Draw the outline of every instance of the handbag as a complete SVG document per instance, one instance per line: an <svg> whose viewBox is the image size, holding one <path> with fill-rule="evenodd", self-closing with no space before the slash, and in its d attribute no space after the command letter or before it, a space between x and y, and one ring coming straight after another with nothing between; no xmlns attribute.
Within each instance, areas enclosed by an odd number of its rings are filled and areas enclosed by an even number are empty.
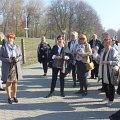
<svg viewBox="0 0 120 120"><path fill-rule="evenodd" d="M52 64L53 68L62 68L63 66L63 62L62 58L58 59L54 59Z"/></svg>
<svg viewBox="0 0 120 120"><path fill-rule="evenodd" d="M86 70L89 71L93 70L94 68L94 64L92 60L92 56L89 56L90 62L88 63L86 63Z"/></svg>
<svg viewBox="0 0 120 120"><path fill-rule="evenodd" d="M90 63L86 63L86 70L89 71L94 69L94 63L91 61Z"/></svg>
<svg viewBox="0 0 120 120"><path fill-rule="evenodd" d="M112 71L111 75L112 73L112 84L114 85L118 85L119 84L120 74L119 66L111 66Z"/></svg>

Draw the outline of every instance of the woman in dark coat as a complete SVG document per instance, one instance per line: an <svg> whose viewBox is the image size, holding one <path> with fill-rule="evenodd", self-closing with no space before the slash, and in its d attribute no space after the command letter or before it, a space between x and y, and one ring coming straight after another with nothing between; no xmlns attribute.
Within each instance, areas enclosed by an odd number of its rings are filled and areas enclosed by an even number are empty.
<svg viewBox="0 0 120 120"><path fill-rule="evenodd" d="M46 41L46 40L45 36L42 36L42 38L41 42L38 47L38 62L42 63L44 72L44 75L42 76L46 76L47 74L48 67L49 57L51 51L51 47L50 46Z"/></svg>
<svg viewBox="0 0 120 120"><path fill-rule="evenodd" d="M60 72L60 77L59 75L60 81L60 88L61 96L64 97L65 97L64 92L64 86L65 70L65 66L66 62L69 58L69 56L65 51L65 46L64 41L65 43L63 36L59 35L57 38L57 44L54 46L53 46L51 54L51 59L53 60L52 75L52 79L50 93L45 97L47 98L52 96L53 95L56 84L57 79L58 75L58 72Z"/></svg>

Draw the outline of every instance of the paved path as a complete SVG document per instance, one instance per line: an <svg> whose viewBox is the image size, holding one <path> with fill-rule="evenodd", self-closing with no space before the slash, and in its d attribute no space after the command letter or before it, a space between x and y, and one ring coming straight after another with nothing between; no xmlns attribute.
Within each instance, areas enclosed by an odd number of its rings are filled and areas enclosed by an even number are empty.
<svg viewBox="0 0 120 120"><path fill-rule="evenodd" d="M5 92L0 91L0 120L108 120L108 116L115 112L116 111L120 108L120 96L116 95L115 98L115 102L112 107L108 108L105 104L106 103L101 102L102 98L104 98L104 93L100 93L96 90L100 87L100 82L99 84L94 80L89 79L89 86L88 90L89 92L88 96L84 97L80 95L76 95L75 92L79 89L79 85L75 88L72 87L73 83L72 82L71 77L67 77L65 81L65 91L66 97L64 98L60 97L59 86L59 79L57 82L56 90L54 96L50 98L44 98L48 93L50 89L51 77L51 70L49 69L47 78L42 76L43 72L41 66L42 65L36 64L29 66L22 69L22 71L24 79L18 82L18 93L19 103L10 105L7 102L6 92L4 91Z"/></svg>

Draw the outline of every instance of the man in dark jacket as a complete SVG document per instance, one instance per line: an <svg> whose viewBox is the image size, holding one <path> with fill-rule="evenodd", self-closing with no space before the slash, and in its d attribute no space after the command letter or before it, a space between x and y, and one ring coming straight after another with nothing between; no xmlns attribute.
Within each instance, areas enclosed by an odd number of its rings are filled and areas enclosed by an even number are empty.
<svg viewBox="0 0 120 120"><path fill-rule="evenodd" d="M92 39L92 41L91 39L89 43L92 49L93 54L94 54L97 53L95 54L100 54L101 50L103 47L100 40L97 39L97 35L95 34L93 34ZM91 79L95 79L94 78L98 77L98 69L99 65L100 64L96 63L96 61L92 59L93 63L94 63L94 67L96 67L92 70L91 71Z"/></svg>

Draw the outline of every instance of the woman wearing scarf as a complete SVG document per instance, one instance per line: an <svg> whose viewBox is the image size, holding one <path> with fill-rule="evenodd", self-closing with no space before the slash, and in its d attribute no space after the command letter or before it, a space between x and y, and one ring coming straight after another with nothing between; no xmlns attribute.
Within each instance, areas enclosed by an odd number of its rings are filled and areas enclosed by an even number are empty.
<svg viewBox="0 0 120 120"><path fill-rule="evenodd" d="M99 67L99 71L98 75L100 79L101 78L103 81L103 86L105 91L105 95L106 95L105 99L102 100L103 102L108 101L107 104L107 106L111 106L113 104L115 92L114 82L112 78L114 78L112 68L115 66L119 66L118 51L112 47L112 39L108 36L104 38L103 41L104 48L99 57L98 56L99 64L100 64Z"/></svg>
<svg viewBox="0 0 120 120"><path fill-rule="evenodd" d="M1 47L0 56L0 58L2 62L2 81L6 83L6 87L8 98L8 103L11 104L14 102L16 102L17 104L18 100L16 95L17 93L17 81L22 78L21 74L21 70L20 61L22 59L22 55L19 47L14 43L15 37L15 35L11 33L10 33L8 34L7 35L8 41ZM11 88L12 90L12 97L11 94Z"/></svg>

